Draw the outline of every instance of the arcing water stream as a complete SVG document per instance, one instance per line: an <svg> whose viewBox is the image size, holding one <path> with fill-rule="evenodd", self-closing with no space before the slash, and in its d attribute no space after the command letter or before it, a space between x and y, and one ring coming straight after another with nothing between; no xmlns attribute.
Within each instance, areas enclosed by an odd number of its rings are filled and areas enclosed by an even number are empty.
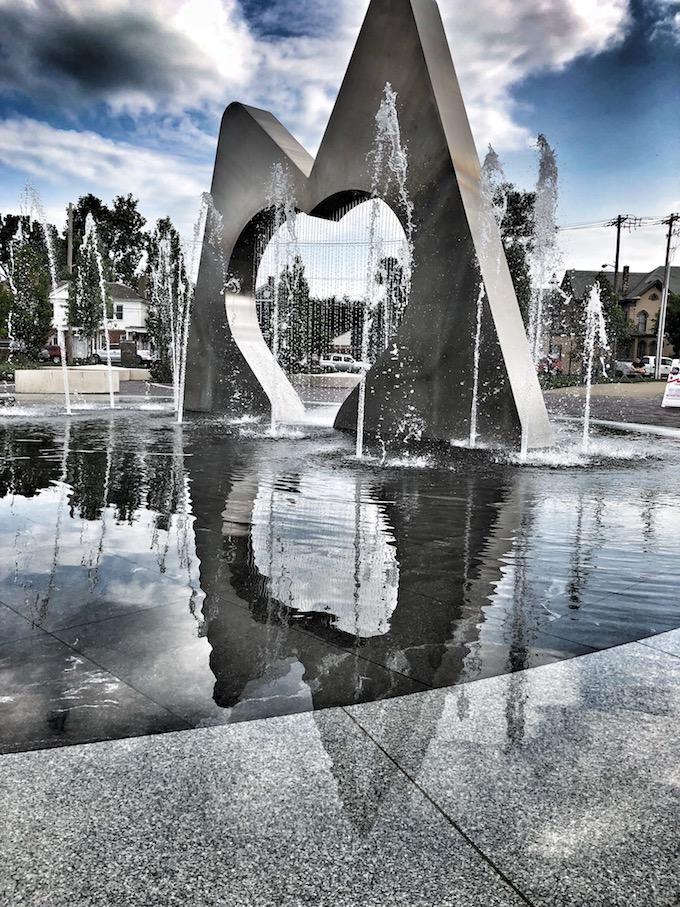
<svg viewBox="0 0 680 907"><path fill-rule="evenodd" d="M367 265L362 332L361 357L363 373L358 391L356 443L356 458L363 457L366 387L366 365L369 355L369 341L373 319L377 305L377 276L381 255L382 241L377 229L380 200L395 183L401 217L406 236L406 254L402 262L399 312L388 313L386 305L383 317L385 322L391 313L397 323L391 328L384 327L383 334L388 343L409 301L413 266L414 207L408 189L408 159L406 149L402 142L397 107L397 95L388 81L385 86L381 103L375 117L375 137L373 147L368 157L371 173L371 209L369 223L369 251ZM395 359L400 352L395 348Z"/></svg>
<svg viewBox="0 0 680 907"><path fill-rule="evenodd" d="M599 284L594 283L589 290L586 312L586 330L585 345L586 367L586 392L583 425L583 452L587 454L590 443L590 423L591 401L594 363L596 351L599 351L602 357L602 366L604 370L604 353L610 350L603 311Z"/></svg>
<svg viewBox="0 0 680 907"><path fill-rule="evenodd" d="M24 191L24 198L29 218L38 220L41 226L47 252L52 291L56 292L58 284L55 253L51 226L48 224L45 212L39 195L35 188L27 184ZM69 378L64 326L58 324L58 344L60 351L60 361L61 365L65 408L68 415L72 413L70 395Z"/></svg>
<svg viewBox="0 0 680 907"><path fill-rule="evenodd" d="M480 192L482 204L487 210L492 212L496 225L500 227L507 211L507 182L501 163L494 149L490 146L481 169ZM469 446L475 448L477 441L480 365L485 288L480 274L480 283L477 300L473 360L473 386L470 421ZM487 216L483 220L482 242L489 242L490 238L487 234L490 228L490 222Z"/></svg>
<svg viewBox="0 0 680 907"><path fill-rule="evenodd" d="M558 171L555 153L544 136L540 134L537 141L539 160L539 173L535 193L533 244L531 259L532 295L529 312L528 337L533 361L537 364L544 354L546 306L546 296L552 276L559 269L560 259L557 237Z"/></svg>

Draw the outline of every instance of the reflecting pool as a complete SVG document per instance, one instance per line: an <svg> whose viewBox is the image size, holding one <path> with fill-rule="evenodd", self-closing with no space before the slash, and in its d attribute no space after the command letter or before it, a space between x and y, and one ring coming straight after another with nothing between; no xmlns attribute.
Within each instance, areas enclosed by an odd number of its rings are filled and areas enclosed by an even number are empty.
<svg viewBox="0 0 680 907"><path fill-rule="evenodd" d="M385 698L519 670L680 627L678 594L680 469L673 440L628 436L597 437L587 465L564 434L558 452L527 466L488 451L451 450L437 455L414 451L398 458L358 463L352 456L352 441L328 428L294 429L269 438L267 424L195 420L179 430L162 410L37 421L7 414L0 419L0 746L4 752L225 723Z"/></svg>

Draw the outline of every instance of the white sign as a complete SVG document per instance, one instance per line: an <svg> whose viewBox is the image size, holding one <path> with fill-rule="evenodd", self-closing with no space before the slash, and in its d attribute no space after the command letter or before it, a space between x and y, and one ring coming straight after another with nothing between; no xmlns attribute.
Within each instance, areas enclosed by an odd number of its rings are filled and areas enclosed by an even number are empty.
<svg viewBox="0 0 680 907"><path fill-rule="evenodd" d="M662 407L680 407L680 366L674 364L669 374L665 392L662 404Z"/></svg>

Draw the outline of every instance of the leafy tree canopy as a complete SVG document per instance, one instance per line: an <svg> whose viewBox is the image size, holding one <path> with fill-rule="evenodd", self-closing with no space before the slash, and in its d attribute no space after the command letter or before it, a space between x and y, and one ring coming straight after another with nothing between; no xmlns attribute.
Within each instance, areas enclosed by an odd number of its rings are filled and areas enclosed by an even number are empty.
<svg viewBox="0 0 680 907"><path fill-rule="evenodd" d="M92 215L96 225L101 250L106 263L107 279L135 287L137 271L141 262L146 245L146 236L143 229L146 222L137 209L138 200L131 195L115 197L110 207L92 193L79 198L73 210L74 253L78 251L82 243L87 216Z"/></svg>
<svg viewBox="0 0 680 907"><path fill-rule="evenodd" d="M674 294L669 294L668 305L665 329L666 336L673 348L675 356L680 356L680 294Z"/></svg>

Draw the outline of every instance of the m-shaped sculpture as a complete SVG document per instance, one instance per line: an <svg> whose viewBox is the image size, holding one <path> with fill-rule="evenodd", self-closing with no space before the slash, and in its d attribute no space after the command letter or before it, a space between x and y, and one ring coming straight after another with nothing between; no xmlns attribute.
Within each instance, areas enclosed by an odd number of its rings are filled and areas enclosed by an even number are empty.
<svg viewBox="0 0 680 907"><path fill-rule="evenodd" d="M263 227L272 219L266 194L275 163L288 168L299 211L336 221L352 206L372 197L367 160L375 135L375 116L387 82L397 93L401 136L408 153L408 187L413 206L413 269L410 298L397 332L394 346L379 355L366 376L365 434L398 439L405 420L416 420L423 440L446 441L468 437L472 407L476 318L480 281L485 289L479 380L477 435L482 442L519 444L521 436L528 448L550 445L552 433L493 211L481 194L479 161L439 11L434 0L372 0L316 159L312 157L272 114L237 103L229 105L222 120L211 191L216 207L224 218L223 255L231 281L224 291L224 270L208 245L203 250L196 291L189 346L186 409L231 414L274 412L281 419L299 420L304 409L269 351L257 322L253 265ZM355 429L358 393L355 388L338 412L336 428ZM403 221L396 189L388 189L383 199Z"/></svg>

